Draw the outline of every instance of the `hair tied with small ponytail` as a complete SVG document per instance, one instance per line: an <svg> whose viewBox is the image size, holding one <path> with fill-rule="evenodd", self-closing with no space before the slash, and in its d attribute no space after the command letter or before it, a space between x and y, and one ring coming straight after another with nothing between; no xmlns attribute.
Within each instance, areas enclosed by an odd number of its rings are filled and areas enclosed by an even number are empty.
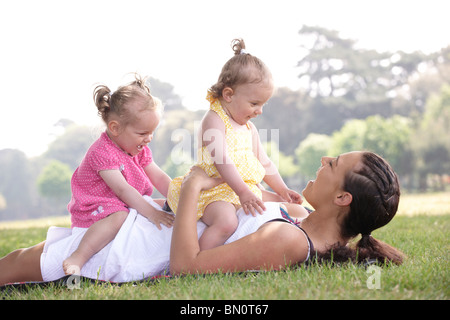
<svg viewBox="0 0 450 320"><path fill-rule="evenodd" d="M362 236L360 237L370 237L371 235L371 233L365 233L360 235Z"/></svg>

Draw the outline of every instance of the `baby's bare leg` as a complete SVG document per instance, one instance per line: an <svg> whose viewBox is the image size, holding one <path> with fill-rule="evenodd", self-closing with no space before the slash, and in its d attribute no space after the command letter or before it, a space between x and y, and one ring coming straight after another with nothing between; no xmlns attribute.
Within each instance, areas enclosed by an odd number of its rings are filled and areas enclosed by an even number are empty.
<svg viewBox="0 0 450 320"><path fill-rule="evenodd" d="M223 244L234 232L238 225L238 220L236 214L236 207L231 203L220 201L209 204L206 208L202 217L202 221L208 226L204 231L200 239L199 240L200 250L204 250L213 248Z"/></svg>
<svg viewBox="0 0 450 320"><path fill-rule="evenodd" d="M94 255L114 239L126 218L128 213L124 211L120 211L112 214L105 218L96 222L87 230L78 247L63 263L63 267L65 274L70 274L79 273L84 264Z"/></svg>

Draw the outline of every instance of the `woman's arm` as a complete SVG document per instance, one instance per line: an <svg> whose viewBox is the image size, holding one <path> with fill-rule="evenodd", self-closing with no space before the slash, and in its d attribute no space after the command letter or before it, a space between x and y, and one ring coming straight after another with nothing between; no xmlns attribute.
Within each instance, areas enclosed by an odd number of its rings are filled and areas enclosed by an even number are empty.
<svg viewBox="0 0 450 320"><path fill-rule="evenodd" d="M200 168L194 167L191 172L184 180L181 189L179 206L173 232L170 256L170 268L171 274L200 273L231 272L242 271L254 269L270 269L275 270L283 268L288 264L304 260L307 255L308 248L304 237L296 227L283 222L275 222L266 224L256 232L232 243L200 252L196 225L197 221L196 214L197 201L201 190L208 189L218 184L214 180L208 177Z"/></svg>

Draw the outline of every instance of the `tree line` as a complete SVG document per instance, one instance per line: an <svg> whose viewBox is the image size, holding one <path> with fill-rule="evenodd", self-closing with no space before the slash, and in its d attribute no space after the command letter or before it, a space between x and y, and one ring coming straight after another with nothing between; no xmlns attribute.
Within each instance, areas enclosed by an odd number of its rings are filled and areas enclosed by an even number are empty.
<svg viewBox="0 0 450 320"><path fill-rule="evenodd" d="M301 190L306 182L315 176L322 155L334 155L353 150L370 150L382 155L391 163L400 177L403 189L410 191L444 190L449 187L450 159L450 46L432 54L396 52L381 52L359 48L355 40L342 38L337 31L317 27L303 26L299 33L299 41L302 45L303 54L299 59L297 69L302 88L298 90L278 88L263 110L263 114L253 120L256 126L264 135L266 148L290 187ZM56 139L41 156L29 159L19 150L8 149L0 150L0 164L3 169L0 173L0 220L22 219L50 215L61 215L67 213L66 206L70 198L70 178L88 148L101 132L94 133L92 128L80 126L67 119L63 119L56 125L64 127L64 133ZM173 178L183 174L195 161L195 131L205 111L191 111L183 106L181 98L176 94L172 85L150 77L149 82L153 94L161 99L165 105L163 120L150 146L154 152L154 160Z"/></svg>

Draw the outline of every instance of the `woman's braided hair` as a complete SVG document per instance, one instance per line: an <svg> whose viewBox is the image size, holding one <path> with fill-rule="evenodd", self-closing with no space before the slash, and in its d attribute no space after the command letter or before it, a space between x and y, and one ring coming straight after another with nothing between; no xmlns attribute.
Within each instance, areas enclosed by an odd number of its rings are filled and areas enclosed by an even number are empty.
<svg viewBox="0 0 450 320"><path fill-rule="evenodd" d="M341 234L345 237L354 237L361 233L361 238L356 245L356 249L349 246L334 245L325 253L317 253L319 260L332 260L335 262L344 262L350 260L355 262L359 262L373 259L383 263L388 261L398 264L402 263L404 255L398 250L381 241L376 239L371 236L372 231L381 227L390 222L397 212L400 195L400 190L398 178L396 174L389 164L381 157L371 152L363 152L361 161L362 165L357 170L348 172L344 181L343 189L352 195L352 200L349 211L341 226Z"/></svg>

